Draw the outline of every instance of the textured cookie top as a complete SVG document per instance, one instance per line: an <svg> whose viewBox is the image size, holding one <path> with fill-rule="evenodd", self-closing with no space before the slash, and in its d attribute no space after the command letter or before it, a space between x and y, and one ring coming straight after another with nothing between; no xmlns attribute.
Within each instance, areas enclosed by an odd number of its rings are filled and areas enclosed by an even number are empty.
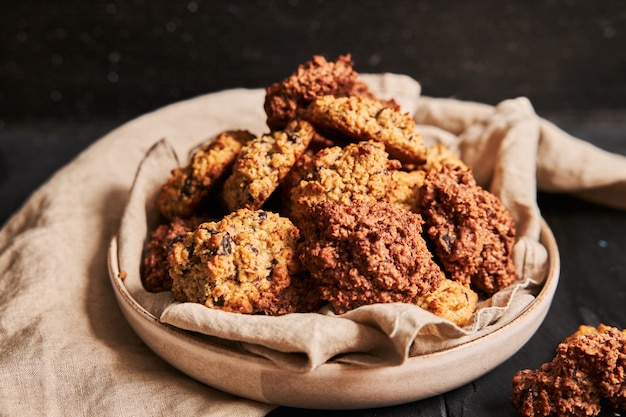
<svg viewBox="0 0 626 417"><path fill-rule="evenodd" d="M512 382L513 388L512 403L520 415L529 417L540 416L594 416L599 414L603 405L622 410L626 409L626 331L601 324L596 328L589 326L581 326L577 332L559 344L553 359L536 370L525 369L516 373Z"/></svg>
<svg viewBox="0 0 626 417"><path fill-rule="evenodd" d="M300 236L298 230L288 219L268 211L241 209L226 216L221 221L203 223L193 233L189 233L181 242L175 243L168 257L172 282L172 291L176 300L202 303L209 307L244 313L257 313L269 310L277 303L280 292L290 285L290 275L300 271L295 255L296 242Z"/></svg>
<svg viewBox="0 0 626 417"><path fill-rule="evenodd" d="M323 149L311 158L307 158L303 166L299 168L300 181L291 181L295 183L290 192L290 216L298 226L307 217L306 209L317 201L329 201L347 204L369 201L387 201L396 186L390 170L399 167L399 162L389 159L383 145L377 142L358 142L344 147L335 147Z"/></svg>
<svg viewBox="0 0 626 417"><path fill-rule="evenodd" d="M246 208L254 210L260 208L270 196L306 149L314 135L313 127L307 121L291 121L284 130L272 132L261 136L250 141L241 150L233 167L233 171L224 184L223 198L231 212L241 208Z"/></svg>
<svg viewBox="0 0 626 417"><path fill-rule="evenodd" d="M497 197L477 185L470 170L446 165L439 170L431 169L425 179L421 194L421 208L427 227L427 232L435 247L435 252L441 261L446 272L454 279L465 285L473 284L475 288L488 294L492 294L510 284L518 277L511 255L515 239L514 221L510 212Z"/></svg>
<svg viewBox="0 0 626 417"><path fill-rule="evenodd" d="M393 179L396 184L390 195L389 201L394 204L403 209L420 213L420 191L425 179L426 172L421 170L408 171L394 170L392 174Z"/></svg>
<svg viewBox="0 0 626 417"><path fill-rule="evenodd" d="M144 286L148 291L153 292L167 291L171 290L172 280L169 274L169 264L167 260L167 255L174 243L182 240L187 234L195 229L203 221L199 218L195 217L183 219L177 217L167 224L162 224L150 233L150 238L143 253L142 274L142 282Z"/></svg>
<svg viewBox="0 0 626 417"><path fill-rule="evenodd" d="M300 118L301 114L314 99L321 95L347 96L356 95L372 96L365 84L358 80L358 74L353 69L353 65L350 55L339 56L335 62L327 61L323 56L317 55L310 60L298 66L296 71L288 77L267 87L264 107L267 117L267 125L274 130L283 129L289 121Z"/></svg>
<svg viewBox="0 0 626 417"><path fill-rule="evenodd" d="M254 138L253 134L245 130L223 131L212 141L202 146L192 154L190 161L186 166L174 169L169 179L161 188L157 202L157 206L162 214L169 219L177 217L189 217L194 215L202 201L209 193L220 179L229 172L231 166L245 143Z"/></svg>
<svg viewBox="0 0 626 417"><path fill-rule="evenodd" d="M402 113L397 107L375 99L357 96L344 97L322 96L316 98L309 107L305 117L316 126L324 130L336 131L355 140L373 140L383 143L390 157L397 159L404 163L415 164L422 163L425 159L425 148L422 136L416 131L414 119L407 113Z"/></svg>
<svg viewBox="0 0 626 417"><path fill-rule="evenodd" d="M335 312L342 313L360 306L376 303L411 302L416 296L427 293L437 288L444 276L439 267L435 264L422 236L422 219L420 215L396 207L388 203L367 202L348 205L326 202L313 205L309 211L313 221L307 223L300 229L305 241L298 248L300 260L319 285L324 299L329 301Z"/></svg>

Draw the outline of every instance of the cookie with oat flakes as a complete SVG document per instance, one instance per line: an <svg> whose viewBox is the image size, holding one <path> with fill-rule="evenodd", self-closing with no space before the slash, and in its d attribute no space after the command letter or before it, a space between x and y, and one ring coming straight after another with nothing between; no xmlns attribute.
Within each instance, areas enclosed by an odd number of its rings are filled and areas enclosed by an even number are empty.
<svg viewBox="0 0 626 417"><path fill-rule="evenodd" d="M390 202L410 211L420 212L421 198L421 191L426 175L431 169L440 171L445 167L468 169L466 165L443 145L439 144L426 147L426 159L424 163L413 167L408 170L397 170L393 172L394 179L398 185L391 198ZM405 165L402 169L407 169L410 167Z"/></svg>
<svg viewBox="0 0 626 417"><path fill-rule="evenodd" d="M267 117L267 125L273 130L283 129L291 120L299 118L313 100L320 95L347 96L356 95L374 98L366 84L358 79L358 75L353 69L353 63L349 54L340 56L334 61L329 61L321 55L315 55L308 61L298 66L296 71L286 78L267 87L264 106Z"/></svg>
<svg viewBox="0 0 626 417"><path fill-rule="evenodd" d="M311 158L307 158L299 169L294 175L299 175L299 180L290 180L294 184L289 194L289 215L297 226L309 217L308 208L318 201L329 201L346 204L369 201L388 201L396 185L390 171L399 167L399 161L389 159L383 145L379 142L365 141L350 144L343 148L337 147L322 149Z"/></svg>
<svg viewBox="0 0 626 417"><path fill-rule="evenodd" d="M433 244L435 252L449 277L486 294L493 294L507 286L517 279L517 273L512 257L512 252L516 234L514 221L511 213L496 196L477 185L470 169L445 165L440 170L434 169L429 170L421 190L421 212L426 223L426 231Z"/></svg>
<svg viewBox="0 0 626 417"><path fill-rule="evenodd" d="M390 202L395 205L403 209L419 213L420 209L420 191L423 184L427 172L420 170L406 171L396 170L392 172L393 178L397 185L390 195Z"/></svg>
<svg viewBox="0 0 626 417"><path fill-rule="evenodd" d="M195 215L198 208L210 192L228 171L244 144L254 138L253 134L245 130L234 130L219 133L213 141L203 145L192 154L190 161L186 166L174 169L166 183L160 189L157 201L157 206L162 215L170 220L176 217L189 217Z"/></svg>
<svg viewBox="0 0 626 417"><path fill-rule="evenodd" d="M348 205L322 201L312 206L309 210L312 221L305 223L301 229L303 240L298 247L298 254L303 265L318 283L323 298L329 302L336 313L340 314L358 307L376 303L411 302L418 296L436 290L445 275L434 261L422 235L422 219L420 215L399 208L384 202L362 202Z"/></svg>
<svg viewBox="0 0 626 417"><path fill-rule="evenodd" d="M253 210L260 208L271 195L299 158L304 152L314 136L314 130L311 124L305 121L294 120L288 124L284 130L271 132L254 139L243 148L237 158L233 167L233 171L224 184L222 196L229 210L234 211L241 208L247 208Z"/></svg>
<svg viewBox="0 0 626 417"><path fill-rule="evenodd" d="M187 234L183 240L174 244L168 256L172 281L172 292L177 301L201 303L208 307L227 311L251 314L270 314L281 309L276 307L280 300L279 295L290 286L290 276L302 272L295 254L299 231L290 220L271 212L260 210L255 211L244 208L229 214L217 222L207 222L202 224L192 233Z"/></svg>
<svg viewBox="0 0 626 417"><path fill-rule="evenodd" d="M426 150L423 141L422 135L417 132L414 120L408 113L403 113L396 107L376 99L355 96L345 97L322 96L316 98L308 108L305 117L309 121L322 131L338 132L357 141L372 140L383 143L391 158L397 159L406 164L418 164L424 162Z"/></svg>
<svg viewBox="0 0 626 417"><path fill-rule="evenodd" d="M512 379L513 393L510 400L520 416L598 416L605 405L615 409L626 410L626 331L602 324L596 328L589 326L581 326L577 332L567 338L558 345L554 358L537 369L526 369L518 371Z"/></svg>

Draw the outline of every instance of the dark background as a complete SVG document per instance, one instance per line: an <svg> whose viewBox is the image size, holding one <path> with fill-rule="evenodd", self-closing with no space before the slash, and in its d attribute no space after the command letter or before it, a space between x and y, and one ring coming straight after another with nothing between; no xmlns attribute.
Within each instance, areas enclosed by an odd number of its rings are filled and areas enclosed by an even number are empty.
<svg viewBox="0 0 626 417"><path fill-rule="evenodd" d="M455 97L490 103L521 95L528 96L539 111L570 109L626 108L626 8L623 1L558 0L517 2L500 0L460 1L328 1L318 0L248 1L63 1L2 1L0 16L1 66L0 116L4 123L44 118L64 118L72 120L127 119L170 102L217 90L234 87L263 87L284 77L313 54L323 54L330 58L351 51L358 72L403 72L421 81L426 95Z"/></svg>
<svg viewBox="0 0 626 417"><path fill-rule="evenodd" d="M119 124L167 104L209 92L236 87L259 88L283 78L316 53L333 60L338 54L351 53L358 72L391 72L408 74L422 83L424 95L459 98L494 104L504 99L529 96L538 113L552 119L574 134L584 136L588 124L605 123L618 134L626 122L626 7L623 0L471 1L347 1L313 0L200 1L131 0L125 1L0 0L0 213L0 224L23 203L29 192L90 143ZM616 151L625 151L623 136L610 135L603 147Z"/></svg>
<svg viewBox="0 0 626 417"><path fill-rule="evenodd" d="M0 226L23 202L29 194L88 145L118 125L167 104L206 93L234 87L258 88L283 78L316 53L332 58L350 52L358 72L391 72L408 74L420 82L426 95L492 103L519 96L529 97L537 112L573 134L608 150L626 155L626 4L623 0L473 1L326 1L320 0L248 1L70 1L0 0ZM557 343L583 323L625 326L623 308L626 298L626 267L622 258L626 250L626 214L563 196L539 193L539 204L559 243L563 263L561 283L547 319L532 340L510 360L483 378L449 393L421 402L376 410L338 413L298 412L302 415L382 416L437 415L461 416L515 415L508 402L512 375L519 369L536 367L551 358ZM292 415L295 410L279 409L274 415Z"/></svg>

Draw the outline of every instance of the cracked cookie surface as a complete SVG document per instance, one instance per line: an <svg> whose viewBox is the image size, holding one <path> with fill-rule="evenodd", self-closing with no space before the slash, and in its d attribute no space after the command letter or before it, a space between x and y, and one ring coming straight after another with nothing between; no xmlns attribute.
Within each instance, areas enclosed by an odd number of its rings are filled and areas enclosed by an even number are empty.
<svg viewBox="0 0 626 417"><path fill-rule="evenodd" d="M241 149L233 167L233 171L224 184L222 197L231 212L241 208L247 208L253 210L260 208L270 196L289 172L300 156L304 153L314 134L314 130L310 123L303 121L291 121L284 130L272 132L261 136L250 141Z"/></svg>
<svg viewBox="0 0 626 417"><path fill-rule="evenodd" d="M301 230L304 240L298 247L298 254L303 265L318 283L323 298L329 302L336 313L340 314L355 308L376 303L411 302L417 296L435 290L444 278L443 271L435 264L422 236L422 220L419 214L406 211L384 202L366 202L347 205L325 201L311 206L310 212L315 221L307 223Z"/></svg>
<svg viewBox="0 0 626 417"><path fill-rule="evenodd" d="M334 61L329 61L321 55L315 55L308 61L298 66L295 72L286 78L267 87L264 106L267 117L267 125L274 130L283 129L289 121L299 118L313 100L320 95L347 96L355 95L373 97L373 95L362 81L358 80L358 74L353 69L353 63L349 54L340 56Z"/></svg>
<svg viewBox="0 0 626 417"><path fill-rule="evenodd" d="M422 136L416 131L414 119L407 113L403 113L396 107L375 99L357 96L344 97L322 96L316 98L308 108L305 117L319 129L338 132L354 140L373 140L383 143L391 158L397 159L404 163L411 164L419 164L424 162L426 150Z"/></svg>
<svg viewBox="0 0 626 417"><path fill-rule="evenodd" d="M157 201L157 206L162 215L170 220L176 217L189 217L196 214L198 208L220 179L225 176L244 144L254 138L253 134L245 130L235 130L219 133L214 140L202 146L192 154L189 163L185 166L174 169L166 183L161 187Z"/></svg>
<svg viewBox="0 0 626 417"><path fill-rule="evenodd" d="M219 221L202 223L193 233L188 233L182 241L174 244L168 256L173 294L176 300L201 303L211 308L250 314L257 313L269 314L279 310L276 306L280 301L280 293L290 285L290 275L299 273L300 269L295 254L299 231L289 220L274 213L261 210L241 209L226 216Z"/></svg>
<svg viewBox="0 0 626 417"><path fill-rule="evenodd" d="M450 278L488 294L492 294L509 285L518 277L511 255L515 239L515 225L511 214L496 196L477 185L470 170L451 166L443 166L441 170L431 169L426 176L421 192L421 211L427 226L426 231L434 245L436 254Z"/></svg>
<svg viewBox="0 0 626 417"><path fill-rule="evenodd" d="M626 410L626 330L601 324L597 327L587 326L580 326L579 330L559 344L553 359L536 370L525 369L517 372L513 378L513 393L510 400L521 416L531 417L538 416L594 416L599 414L603 403L615 409Z"/></svg>
<svg viewBox="0 0 626 417"><path fill-rule="evenodd" d="M377 142L359 142L342 147L325 148L311 157L307 157L298 168L298 178L290 181L296 185L290 188L289 200L290 210L289 214L295 224L299 225L306 221L308 208L318 201L330 201L345 204L370 201L386 201L390 199L396 184L393 180L391 170L399 167L398 161L389 159L383 145Z"/></svg>

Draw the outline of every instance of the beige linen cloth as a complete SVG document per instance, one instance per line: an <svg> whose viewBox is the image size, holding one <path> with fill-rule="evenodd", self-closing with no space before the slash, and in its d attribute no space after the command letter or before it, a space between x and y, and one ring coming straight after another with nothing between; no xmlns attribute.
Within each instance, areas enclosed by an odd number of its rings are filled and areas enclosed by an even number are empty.
<svg viewBox="0 0 626 417"><path fill-rule="evenodd" d="M536 189L572 193L595 202L626 209L626 157L605 152L573 137L537 116L526 98L505 101L494 107L482 104L420 96L419 84L408 77L391 74L362 76L381 97L395 97L407 112L413 113L428 143L443 142L472 166L479 183L501 197L516 217L520 239L514 256L523 278L517 286L484 302L486 314L477 316L467 328L461 329L409 305L368 306L339 317L327 313L278 317L236 316L198 306L172 303L170 298L148 294L138 284L139 257L150 217L150 201L156 181L165 178L178 157L184 164L190 148L225 129L244 128L259 134L266 131L263 109L264 90L229 90L170 105L126 124L96 142L36 191L0 231L0 415L133 415L262 416L274 407L228 395L194 381L153 354L129 327L117 306L107 273L106 254L110 239L119 232L119 266L128 273L127 286L136 299L165 322L242 341L240 346L297 372L308 372L341 351L342 360L367 366L400 365L407 357L461 341L503 324L531 301L544 274L545 252L537 242L541 215L535 201ZM325 345L311 344L294 337L276 338L275 326L320 329ZM333 322L333 326L312 327L308 324ZM284 353L295 347L302 355Z"/></svg>

